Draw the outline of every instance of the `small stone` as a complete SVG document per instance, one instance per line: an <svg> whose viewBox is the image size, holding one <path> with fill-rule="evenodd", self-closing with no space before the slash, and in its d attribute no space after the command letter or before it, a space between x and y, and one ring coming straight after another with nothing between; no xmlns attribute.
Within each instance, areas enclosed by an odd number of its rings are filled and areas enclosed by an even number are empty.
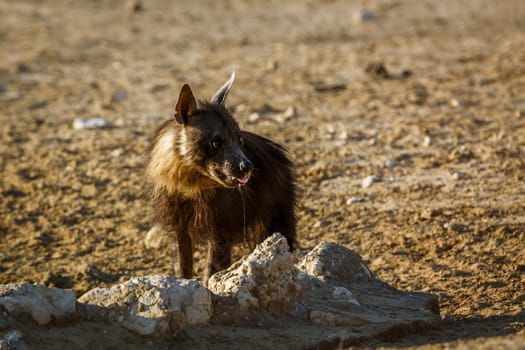
<svg viewBox="0 0 525 350"><path fill-rule="evenodd" d="M96 118L82 119L78 118L74 120L73 124L73 128L76 130L93 129L103 129L108 128L110 127L110 123L104 119L98 117Z"/></svg>
<svg viewBox="0 0 525 350"><path fill-rule="evenodd" d="M396 166L394 165L396 165L394 160L389 159L389 161L388 159L385 163L385 166L390 169L394 167Z"/></svg>
<svg viewBox="0 0 525 350"><path fill-rule="evenodd" d="M358 23L365 22L373 21L376 18L373 12L367 9L360 9L353 14L353 18L354 22Z"/></svg>
<svg viewBox="0 0 525 350"><path fill-rule="evenodd" d="M295 107L293 106L289 106L282 115L286 120L296 116L297 115L297 111Z"/></svg>
<svg viewBox="0 0 525 350"><path fill-rule="evenodd" d="M423 146L425 147L429 147L431 145L432 141L431 137L429 136L425 136L423 140Z"/></svg>
<svg viewBox="0 0 525 350"><path fill-rule="evenodd" d="M277 61L273 60L271 60L267 62L266 67L267 70L276 70L278 67L279 66Z"/></svg>
<svg viewBox="0 0 525 350"><path fill-rule="evenodd" d="M460 180L464 178L465 178L466 174L463 172L459 171L452 173L452 177L456 180Z"/></svg>
<svg viewBox="0 0 525 350"><path fill-rule="evenodd" d="M248 121L252 123L256 122L257 121L261 118L261 114L256 112L251 113L248 117Z"/></svg>
<svg viewBox="0 0 525 350"><path fill-rule="evenodd" d="M330 220L324 219L318 221L314 224L314 228L320 228L328 226L330 224Z"/></svg>
<svg viewBox="0 0 525 350"><path fill-rule="evenodd" d="M127 99L128 97L128 91L122 88L118 90L112 95L112 101L115 102L121 102Z"/></svg>
<svg viewBox="0 0 525 350"><path fill-rule="evenodd" d="M272 119L278 123L283 123L296 116L297 115L296 108L292 106L290 106L282 113L273 114Z"/></svg>
<svg viewBox="0 0 525 350"><path fill-rule="evenodd" d="M336 130L335 126L330 124L329 124L327 125L326 125L325 129L328 134L331 135L335 134Z"/></svg>
<svg viewBox="0 0 525 350"><path fill-rule="evenodd" d="M378 177L374 175L369 175L371 176L368 176L362 180L362 186L363 188L367 188L371 187L374 183L378 181L379 179Z"/></svg>
<svg viewBox="0 0 525 350"><path fill-rule="evenodd" d="M168 238L165 232L160 225L154 225L148 232L145 239L145 244L147 248L159 249L162 245L163 247L167 242L167 238Z"/></svg>
<svg viewBox="0 0 525 350"><path fill-rule="evenodd" d="M346 141L347 139L348 141L349 136L348 132L344 130L338 135L338 139Z"/></svg>
<svg viewBox="0 0 525 350"><path fill-rule="evenodd" d="M347 206L348 205L354 204L357 203L362 202L365 200L361 197L355 196L351 197L346 201Z"/></svg>
<svg viewBox="0 0 525 350"><path fill-rule="evenodd" d="M454 98L450 100L450 104L451 106L456 108L460 106L461 104L461 103L458 99Z"/></svg>
<svg viewBox="0 0 525 350"><path fill-rule="evenodd" d="M307 254L306 254L298 265L301 270L310 275L316 276L324 281L366 282L376 280L369 269L358 254L347 248L338 244L330 242L321 242ZM341 295L343 289L335 290L331 293ZM350 295L348 290L347 296Z"/></svg>
<svg viewBox="0 0 525 350"><path fill-rule="evenodd" d="M123 150L119 148L117 148L111 151L111 155L113 158L117 158L121 156L123 152Z"/></svg>

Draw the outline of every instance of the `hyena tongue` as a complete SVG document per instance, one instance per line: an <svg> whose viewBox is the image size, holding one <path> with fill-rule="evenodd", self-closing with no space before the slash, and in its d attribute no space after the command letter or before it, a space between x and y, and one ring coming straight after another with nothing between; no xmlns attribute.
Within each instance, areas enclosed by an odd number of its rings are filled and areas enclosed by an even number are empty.
<svg viewBox="0 0 525 350"><path fill-rule="evenodd" d="M239 183L242 184L246 184L249 180L250 176L249 174L241 178L236 178Z"/></svg>

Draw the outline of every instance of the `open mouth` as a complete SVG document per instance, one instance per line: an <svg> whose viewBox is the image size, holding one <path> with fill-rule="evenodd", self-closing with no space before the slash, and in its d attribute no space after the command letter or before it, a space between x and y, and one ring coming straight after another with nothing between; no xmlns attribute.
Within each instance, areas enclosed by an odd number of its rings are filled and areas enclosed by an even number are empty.
<svg viewBox="0 0 525 350"><path fill-rule="evenodd" d="M250 178L250 174L245 175L244 177L240 178L234 178L238 183L242 185L246 184L249 180Z"/></svg>

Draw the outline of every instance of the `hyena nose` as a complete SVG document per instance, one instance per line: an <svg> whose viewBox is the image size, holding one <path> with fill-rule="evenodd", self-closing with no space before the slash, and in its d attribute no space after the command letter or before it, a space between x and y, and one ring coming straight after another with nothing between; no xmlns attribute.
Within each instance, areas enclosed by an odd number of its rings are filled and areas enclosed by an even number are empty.
<svg viewBox="0 0 525 350"><path fill-rule="evenodd" d="M239 164L239 170L243 173L253 170L253 163L247 159L243 159L245 160L241 160Z"/></svg>

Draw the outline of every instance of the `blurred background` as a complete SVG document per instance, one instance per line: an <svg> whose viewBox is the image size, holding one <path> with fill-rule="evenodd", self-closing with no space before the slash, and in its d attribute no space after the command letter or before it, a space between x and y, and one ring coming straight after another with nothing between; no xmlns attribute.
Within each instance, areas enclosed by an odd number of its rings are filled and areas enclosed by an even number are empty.
<svg viewBox="0 0 525 350"><path fill-rule="evenodd" d="M144 152L155 129L172 115L181 84L189 83L198 97L208 99L235 69L237 77L228 99L228 106L242 127L285 144L296 163L302 194L298 211L300 252L326 240L343 244L360 254L380 278L399 289L430 292L439 295L446 330L406 340L403 346L515 333L524 328L525 214L525 2L477 0L263 1L0 1L0 11L0 283L28 281L84 292L96 286L108 286L136 275L173 272L170 246L162 236L156 242L144 242L151 225L150 208L143 182ZM201 250L194 259L202 271Z"/></svg>

